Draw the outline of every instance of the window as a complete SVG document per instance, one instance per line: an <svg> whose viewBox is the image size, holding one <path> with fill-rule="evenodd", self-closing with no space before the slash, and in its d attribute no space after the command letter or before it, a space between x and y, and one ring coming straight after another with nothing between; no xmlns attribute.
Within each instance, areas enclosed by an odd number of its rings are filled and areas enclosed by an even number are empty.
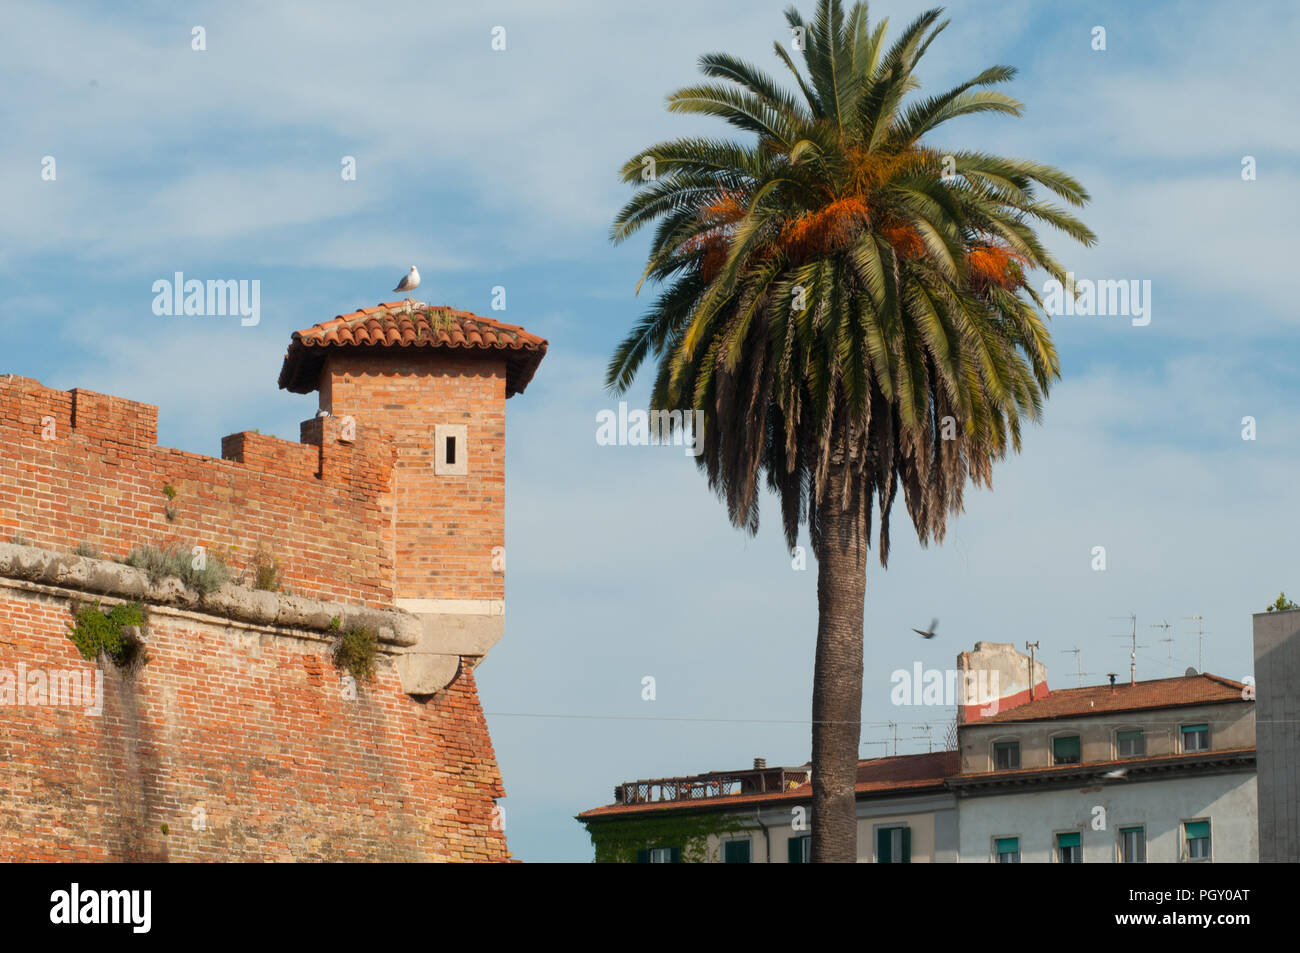
<svg viewBox="0 0 1300 953"><path fill-rule="evenodd" d="M1120 863L1146 863L1145 832L1143 827L1120 828Z"/></svg>
<svg viewBox="0 0 1300 953"><path fill-rule="evenodd" d="M802 835L790 838L787 842L788 852L787 862L792 863L810 863L810 855L811 839L810 835Z"/></svg>
<svg viewBox="0 0 1300 953"><path fill-rule="evenodd" d="M747 839L736 839L725 841L723 845L723 863L743 863L747 864L751 862L751 841Z"/></svg>
<svg viewBox="0 0 1300 953"><path fill-rule="evenodd" d="M1053 739L1053 763L1058 765L1079 763L1081 759L1081 748L1079 735L1060 737Z"/></svg>
<svg viewBox="0 0 1300 953"><path fill-rule="evenodd" d="M1017 837L996 838L994 844L996 859L997 863L1020 863L1020 855Z"/></svg>
<svg viewBox="0 0 1300 953"><path fill-rule="evenodd" d="M910 830L907 826L877 827L877 863L910 863Z"/></svg>
<svg viewBox="0 0 1300 953"><path fill-rule="evenodd" d="M1188 860L1209 860L1211 843L1210 838L1210 821L1184 822L1187 861Z"/></svg>
<svg viewBox="0 0 1300 953"><path fill-rule="evenodd" d="M1209 751L1209 729L1207 724L1181 726L1181 732L1184 752Z"/></svg>
<svg viewBox="0 0 1300 953"><path fill-rule="evenodd" d="M436 475L467 475L467 461L468 453L466 425L439 424L434 427L434 471Z"/></svg>
<svg viewBox="0 0 1300 953"><path fill-rule="evenodd" d="M1141 756L1145 754L1145 746L1144 733L1140 728L1135 730L1119 731L1116 735L1116 741L1117 757L1122 758L1128 758Z"/></svg>
<svg viewBox="0 0 1300 953"><path fill-rule="evenodd" d="M660 847L638 850L637 857L637 863L680 863L680 847Z"/></svg>
<svg viewBox="0 0 1300 953"><path fill-rule="evenodd" d="M1082 863L1081 844L1081 835L1075 831L1071 833L1061 833L1056 835L1057 845L1057 858L1060 863Z"/></svg>
<svg viewBox="0 0 1300 953"><path fill-rule="evenodd" d="M1003 742L997 742L993 744L995 770L1011 770L1020 768L1020 754L1018 741L1007 741Z"/></svg>

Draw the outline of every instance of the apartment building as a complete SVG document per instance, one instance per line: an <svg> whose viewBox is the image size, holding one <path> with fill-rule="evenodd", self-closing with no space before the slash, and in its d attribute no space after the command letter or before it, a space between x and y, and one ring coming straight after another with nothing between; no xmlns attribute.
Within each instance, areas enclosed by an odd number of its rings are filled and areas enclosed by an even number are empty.
<svg viewBox="0 0 1300 953"><path fill-rule="evenodd" d="M812 793L809 766L769 768L758 758L752 769L712 772L686 777L636 781L617 785L614 803L578 814L590 833L598 862L805 863L809 860ZM859 862L902 863L953 862L957 859L957 825L955 797L943 785L956 768L956 752L949 751L864 760L859 764L856 786Z"/></svg>
<svg viewBox="0 0 1300 953"><path fill-rule="evenodd" d="M959 727L959 771L945 783L958 799L960 859L965 862L1256 862L1260 850L1256 825L1255 712L1243 684L1210 674L1189 674L1183 677L1059 690Z"/></svg>
<svg viewBox="0 0 1300 953"><path fill-rule="evenodd" d="M957 707L956 750L872 759L858 763L858 862L1145 863L1256 862L1260 853L1257 819L1254 700L1248 686L1219 676L1190 672L1183 677L1050 690L1044 666L1007 644L981 643L958 656L959 673L997 672L998 697ZM769 768L759 759L752 769L618 784L613 803L577 815L592 837L597 862L799 863L809 859L812 768Z"/></svg>

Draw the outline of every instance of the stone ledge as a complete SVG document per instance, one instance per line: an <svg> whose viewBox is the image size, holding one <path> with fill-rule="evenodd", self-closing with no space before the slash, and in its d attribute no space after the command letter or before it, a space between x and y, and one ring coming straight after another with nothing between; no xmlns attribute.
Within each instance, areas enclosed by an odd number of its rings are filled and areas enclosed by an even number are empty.
<svg viewBox="0 0 1300 953"><path fill-rule="evenodd" d="M380 642L401 649L416 645L423 634L420 618L399 609L386 610L361 608L305 597L250 589L229 583L205 595L185 586L178 578L170 577L153 584L144 571L111 561L52 551L37 547L0 542L0 576L106 596L190 610L255 625L277 626L329 633L332 619L338 617L344 630L360 625L374 630Z"/></svg>

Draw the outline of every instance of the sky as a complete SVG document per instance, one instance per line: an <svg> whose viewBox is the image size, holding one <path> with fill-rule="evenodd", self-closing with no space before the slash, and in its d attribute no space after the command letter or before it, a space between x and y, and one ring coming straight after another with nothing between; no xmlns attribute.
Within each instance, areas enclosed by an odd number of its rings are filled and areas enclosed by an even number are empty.
<svg viewBox="0 0 1300 953"><path fill-rule="evenodd" d="M769 498L757 537L735 530L682 447L598 446L595 421L601 410L646 406L648 379L619 399L603 389L606 362L653 292L635 293L647 240L610 245L609 224L630 193L616 171L643 147L674 135L731 135L723 122L666 114L664 96L698 80L698 56L727 50L778 74L772 41L790 42L780 2L492 2L451 9L425 3L314 2L110 5L6 0L0 65L0 371L160 405L159 443L219 457L221 435L252 428L294 440L317 402L276 389L278 371L291 331L381 301L413 263L424 277L418 297L520 324L551 342L534 382L507 404L507 630L475 674L506 788L506 834L520 860L589 862L592 846L575 813L608 803L617 782L768 764L806 763L816 619L815 562L796 570ZM1054 163L1081 179L1093 198L1081 215L1100 239L1091 250L1049 233L1048 244L1079 278L1150 281L1150 324L1119 316L1056 316L1051 325L1063 366L1040 425L1028 429L1022 453L997 467L992 491L971 491L944 544L921 550L899 510L887 572L872 559L867 581L862 757L940 746L954 708L891 705L892 671L948 668L977 641L1038 642L1052 688L1099 682L1129 666L1129 615L1136 615L1139 679L1199 668L1236 679L1252 674L1251 615L1300 582L1295 536L1300 448L1292 221L1300 202L1300 119L1295 97L1300 9L1290 4L951 2L951 23L922 60L923 93L944 89L995 63L1015 66L1023 117L954 121L932 142ZM260 321L154 315L152 283L180 271L188 277L260 280ZM871 5L896 30L928 5L892 0ZM911 632L938 617L937 638L924 642ZM506 288L506 311L490 310L495 286Z"/></svg>

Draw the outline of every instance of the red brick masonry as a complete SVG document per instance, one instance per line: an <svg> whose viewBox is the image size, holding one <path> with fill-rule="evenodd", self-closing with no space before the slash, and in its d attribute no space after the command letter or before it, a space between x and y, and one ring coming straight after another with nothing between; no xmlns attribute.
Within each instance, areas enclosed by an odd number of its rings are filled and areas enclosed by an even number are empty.
<svg viewBox="0 0 1300 953"><path fill-rule="evenodd" d="M102 711L98 716L15 686L15 672L98 671L66 638L72 600L89 596L62 586L0 577L0 860L507 860L502 784L468 659L450 685L430 698L406 695L389 656L381 656L376 680L356 687L354 699L331 658L330 633L257 625L175 608L152 607L145 667L129 676L102 660ZM242 569L259 545L280 559L286 585L296 594L353 606L390 609L396 599L501 600L505 578L492 569L493 548L504 545L504 399L530 378L546 342L500 324L490 346L402 349L331 347L294 389L309 388L317 372L324 406L335 415L304 422L300 444L248 431L222 439L223 460L156 446L157 408L84 390L56 391L27 378L0 375L0 540L66 552L85 542L118 559L138 545L204 546ZM431 470L433 424L467 425L468 473L435 478ZM339 439L345 416L355 423L355 440Z"/></svg>

